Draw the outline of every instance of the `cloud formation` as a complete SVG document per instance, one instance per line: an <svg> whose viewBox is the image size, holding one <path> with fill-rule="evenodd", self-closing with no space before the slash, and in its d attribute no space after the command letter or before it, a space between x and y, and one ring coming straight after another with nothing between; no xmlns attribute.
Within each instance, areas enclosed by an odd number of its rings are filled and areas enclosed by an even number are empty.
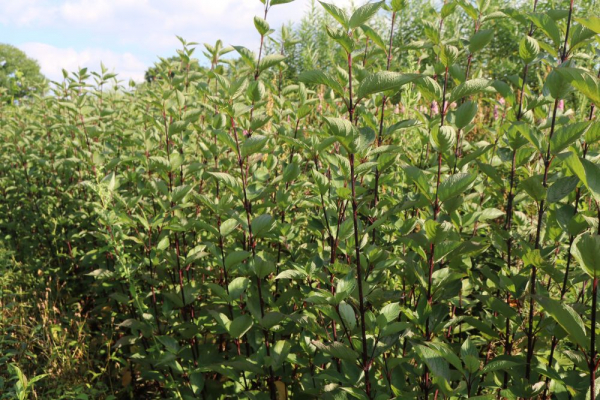
<svg viewBox="0 0 600 400"><path fill-rule="evenodd" d="M98 69L101 59L107 66L114 67L121 77L142 80L145 69L157 60L157 56L168 57L181 45L176 38L176 34L189 41L213 43L220 38L227 44L242 45L257 51L259 43L258 36L253 24L253 16L263 14L263 4L258 0L23 0L0 0L0 37L19 37L20 32L29 31L26 39L10 43L18 46L40 62L43 73L51 79L61 79L61 69L73 70L80 66ZM272 28L278 28L287 21L298 22L312 0L297 0L291 3L272 7L267 18ZM328 0L342 6L351 6L353 0ZM31 31L40 36L32 38ZM365 0L357 0L358 5Z"/></svg>
<svg viewBox="0 0 600 400"><path fill-rule="evenodd" d="M77 71L81 68L87 67L91 70L99 70L102 62L108 69L118 73L119 78L126 80L132 79L139 82L144 79L144 72L147 67L145 63L140 60L134 55L128 52L122 53L117 53L109 50L97 48L90 48L79 51L72 48L60 48L47 44L36 42L29 42L18 46L31 57L38 60L43 74L53 81L62 80L62 70L64 69L70 72Z"/></svg>

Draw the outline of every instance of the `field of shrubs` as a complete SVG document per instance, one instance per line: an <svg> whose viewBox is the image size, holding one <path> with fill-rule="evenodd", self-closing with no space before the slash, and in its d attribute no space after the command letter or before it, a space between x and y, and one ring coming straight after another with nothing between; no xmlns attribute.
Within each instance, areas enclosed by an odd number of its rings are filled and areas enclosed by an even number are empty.
<svg viewBox="0 0 600 400"><path fill-rule="evenodd" d="M597 303L600 268L600 126L594 104L600 104L598 2L569 1L506 3L493 0L448 0L441 4L400 0L373 2L345 9L317 2L299 26L273 29L268 24L271 7L292 7L289 0L261 0L261 16L254 18L257 51L221 43L200 45L183 39L177 57L157 63L152 78L142 84L124 82L109 70L64 72L64 81L52 83L48 92L2 101L0 114L0 398L5 399L418 399L595 399L598 392ZM308 32L312 43L297 39Z"/></svg>

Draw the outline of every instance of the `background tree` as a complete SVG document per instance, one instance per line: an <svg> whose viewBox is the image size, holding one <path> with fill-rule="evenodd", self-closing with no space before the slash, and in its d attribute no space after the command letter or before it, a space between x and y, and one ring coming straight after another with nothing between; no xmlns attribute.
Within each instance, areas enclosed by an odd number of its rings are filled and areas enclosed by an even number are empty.
<svg viewBox="0 0 600 400"><path fill-rule="evenodd" d="M0 87L5 89L9 102L16 98L21 98L34 91L43 92L46 85L45 77L41 74L39 65L37 61L28 57L25 53L12 45L4 44L0 44Z"/></svg>
<svg viewBox="0 0 600 400"><path fill-rule="evenodd" d="M160 61L155 63L153 67L148 68L145 72L144 76L146 83L151 83L157 79L160 79L162 73L167 73L170 77L174 76L176 71L183 71L188 69L188 65L181 60L180 56L172 56L168 58L160 58ZM204 69L200 67L197 59L191 59L189 63L189 72L199 72Z"/></svg>

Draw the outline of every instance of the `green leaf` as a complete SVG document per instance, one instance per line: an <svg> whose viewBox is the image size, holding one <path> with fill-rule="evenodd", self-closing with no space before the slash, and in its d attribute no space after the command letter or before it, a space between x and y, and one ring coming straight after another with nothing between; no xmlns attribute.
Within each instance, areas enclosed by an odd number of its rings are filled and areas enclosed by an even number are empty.
<svg viewBox="0 0 600 400"><path fill-rule="evenodd" d="M256 134L255 134L250 137L244 140L241 149L242 157L247 157L256 153L260 152L265 149L265 145L268 140L268 137Z"/></svg>
<svg viewBox="0 0 600 400"><path fill-rule="evenodd" d="M228 292L232 300L240 299L239 298L247 289L249 285L249 279L245 277L237 277L230 282L228 286Z"/></svg>
<svg viewBox="0 0 600 400"><path fill-rule="evenodd" d="M162 250L166 249L169 246L170 242L168 234L162 237L162 238L158 243L156 247L157 250Z"/></svg>
<svg viewBox="0 0 600 400"><path fill-rule="evenodd" d="M479 18L479 12L474 6L474 5L469 2L462 0L458 0L457 3L473 21L477 21Z"/></svg>
<svg viewBox="0 0 600 400"><path fill-rule="evenodd" d="M496 358L487 363L483 368L481 372L486 374L491 372L500 371L509 371L519 364L519 362L506 359L500 359Z"/></svg>
<svg viewBox="0 0 600 400"><path fill-rule="evenodd" d="M595 200L600 202L600 166L597 165L586 159L580 158L575 153L569 153L563 157L562 156L563 161L570 171L579 178L579 179L590 192Z"/></svg>
<svg viewBox="0 0 600 400"><path fill-rule="evenodd" d="M339 305L339 312L346 326L350 332L355 328L357 324L356 317L354 310L350 305L342 301Z"/></svg>
<svg viewBox="0 0 600 400"><path fill-rule="evenodd" d="M277 65L284 61L286 58L286 56L279 54L271 54L262 58L259 63L258 66L259 71L261 72L267 69Z"/></svg>
<svg viewBox="0 0 600 400"><path fill-rule="evenodd" d="M572 53L577 49L584 46L589 43L591 39L595 37L597 33L581 25L574 25L571 30L569 39L570 47L569 51Z"/></svg>
<svg viewBox="0 0 600 400"><path fill-rule="evenodd" d="M360 7L354 12L349 21L348 26L349 29L354 29L364 24L376 14L379 9L384 3L384 1L373 3L368 3Z"/></svg>
<svg viewBox="0 0 600 400"><path fill-rule="evenodd" d="M277 5L290 3L294 1L295 0L271 0L270 2L270 6L272 6Z"/></svg>
<svg viewBox="0 0 600 400"><path fill-rule="evenodd" d="M425 98L430 101L437 100L441 99L443 92L441 86L435 80L430 77L426 76L422 77L415 82L418 89Z"/></svg>
<svg viewBox="0 0 600 400"><path fill-rule="evenodd" d="M241 187L241 185L239 181L228 173L218 172L207 172L221 182L233 189L237 189Z"/></svg>
<svg viewBox="0 0 600 400"><path fill-rule="evenodd" d="M521 122L516 122L511 125L506 133L509 145L512 149L516 151L527 143L527 141L535 141L539 146L539 141L535 140L533 136L530 132L530 128L527 123ZM536 144L533 145L537 148Z"/></svg>
<svg viewBox="0 0 600 400"><path fill-rule="evenodd" d="M536 175L526 179L521 182L519 186L523 190L533 199L538 202L545 199L546 191L542 183L540 176Z"/></svg>
<svg viewBox="0 0 600 400"><path fill-rule="evenodd" d="M437 127L431 131L431 138L430 142L435 150L443 154L447 154L453 148L456 143L456 137L457 137L455 129L452 126L447 125L437 128Z"/></svg>
<svg viewBox="0 0 600 400"><path fill-rule="evenodd" d="M233 218L232 218L223 222L220 227L220 234L224 237L226 237L236 229L239 225L239 221Z"/></svg>
<svg viewBox="0 0 600 400"><path fill-rule="evenodd" d="M586 338L585 326L579 314L563 301L559 301L543 296L537 296L538 301L542 307L567 333L570 339L576 344L584 348L589 344ZM596 261L600 263L600 254ZM598 246L600 246L600 241L598 241ZM600 251L600 247L596 250Z"/></svg>
<svg viewBox="0 0 600 400"><path fill-rule="evenodd" d="M459 106L454 115L455 120L454 123L458 129L462 129L468 125L473 119L477 113L478 108L476 102L471 101L467 101L460 106Z"/></svg>
<svg viewBox="0 0 600 400"><path fill-rule="evenodd" d="M554 99L563 99L569 94L571 90L571 86L568 79L563 75L556 71L559 69L554 69L546 77L543 89L543 94L546 95L550 94Z"/></svg>
<svg viewBox="0 0 600 400"><path fill-rule="evenodd" d="M562 127L555 132L552 137L550 141L550 148L552 154L557 154L567 148L573 143L580 137L581 137L584 133L590 126L589 122L577 122L579 123L570 124Z"/></svg>
<svg viewBox="0 0 600 400"><path fill-rule="evenodd" d="M597 34L600 34L600 17L596 16L590 16L586 18L575 18L575 21L579 22L580 24L593 31Z"/></svg>
<svg viewBox="0 0 600 400"><path fill-rule="evenodd" d="M459 195L465 192L469 188L476 178L477 176L476 174L466 173L461 173L450 176L440 183L438 195L440 201L443 202L451 198Z"/></svg>
<svg viewBox="0 0 600 400"><path fill-rule="evenodd" d="M195 372L197 371L190 373L190 385L195 395L200 395L204 387L205 382L204 375L202 372Z"/></svg>
<svg viewBox="0 0 600 400"><path fill-rule="evenodd" d="M351 295L354 290L356 286L356 280L353 274L350 273L341 278L337 280L335 297L340 301L347 297Z"/></svg>
<svg viewBox="0 0 600 400"><path fill-rule="evenodd" d="M459 54L459 51L457 47L450 45L441 45L439 55L440 61L444 66L449 67L453 65L457 59Z"/></svg>
<svg viewBox="0 0 600 400"><path fill-rule="evenodd" d="M600 277L600 235L587 233L578 237L575 242L575 245L572 249L572 253L586 273L592 277Z"/></svg>
<svg viewBox="0 0 600 400"><path fill-rule="evenodd" d="M519 47L519 54L521 58L525 64L530 64L537 56L539 54L540 48L539 44L536 39L535 39L530 36L525 36L521 41Z"/></svg>
<svg viewBox="0 0 600 400"><path fill-rule="evenodd" d="M273 365L272 365L274 369L278 369L283 363L287 357L290 351L292 346L290 342L284 340L280 340L275 343L273 347L271 356L273 361Z"/></svg>
<svg viewBox="0 0 600 400"><path fill-rule="evenodd" d="M238 339L242 337L250 330L253 325L252 317L248 314L244 314L234 319L229 326L229 334L233 337Z"/></svg>
<svg viewBox="0 0 600 400"><path fill-rule="evenodd" d="M600 104L600 80L593 74L587 71L581 69L566 67L556 68L555 71L562 75L570 84L584 95L593 103Z"/></svg>
<svg viewBox="0 0 600 400"><path fill-rule="evenodd" d="M190 185L183 185L175 188L173 188L171 199L172 202L176 204L180 203L184 198L184 197L188 195L192 188Z"/></svg>
<svg viewBox="0 0 600 400"><path fill-rule="evenodd" d="M293 163L287 165L284 170L283 175L283 179L282 179L284 183L290 182L297 178L301 172L301 170L298 164L294 162L291 162Z"/></svg>
<svg viewBox="0 0 600 400"><path fill-rule="evenodd" d="M344 90L338 81L328 74L322 71L318 70L312 70L303 72L298 76L298 80L306 84L319 84L327 86L335 92L339 94L343 94Z"/></svg>
<svg viewBox="0 0 600 400"><path fill-rule="evenodd" d="M341 24L344 28L349 29L349 22L348 17L345 11L333 4L326 3L320 1L320 3L329 14Z"/></svg>
<svg viewBox="0 0 600 400"><path fill-rule="evenodd" d="M253 219L251 223L252 233L254 237L258 238L263 236L270 231L273 226L274 221L273 217L269 214L263 214Z"/></svg>
<svg viewBox="0 0 600 400"><path fill-rule="evenodd" d="M584 139L587 144L590 145L600 140L600 121L595 121L591 123L590 127L585 133Z"/></svg>
<svg viewBox="0 0 600 400"><path fill-rule="evenodd" d="M372 40L375 45L387 53L388 52L388 48L387 48L385 43L379 34L374 30L368 26L366 25L362 25L361 28L367 37Z"/></svg>
<svg viewBox="0 0 600 400"><path fill-rule="evenodd" d="M424 195L429 199L431 198L430 191L430 185L426 175L422 170L416 167L410 165L403 168L404 172L411 181L416 184L417 187L421 192Z"/></svg>
<svg viewBox="0 0 600 400"><path fill-rule="evenodd" d="M250 253L246 251L241 250L239 251L235 251L228 254L225 259L225 267L228 271L229 270L235 266L239 265L242 261L246 260L250 255Z"/></svg>
<svg viewBox="0 0 600 400"><path fill-rule="evenodd" d="M487 208L483 210L479 216L478 220L481 221L493 220L505 215L505 212L496 208Z"/></svg>
<svg viewBox="0 0 600 400"><path fill-rule="evenodd" d="M395 321L397 320L401 310L399 303L389 303L380 310L380 315L384 316L385 318L386 323L390 323Z"/></svg>
<svg viewBox="0 0 600 400"><path fill-rule="evenodd" d="M530 18L534 24L544 32L553 42L556 48L561 44L561 36L560 31L556 23L549 15L545 14L530 14Z"/></svg>
<svg viewBox="0 0 600 400"><path fill-rule="evenodd" d="M407 0L392 0L391 3L392 10L395 12L399 12L406 8L408 4Z"/></svg>
<svg viewBox="0 0 600 400"><path fill-rule="evenodd" d="M476 78L462 83L455 88L452 92L448 101L450 103L475 94L480 93L488 89L491 85L491 81L483 78Z"/></svg>
<svg viewBox="0 0 600 400"><path fill-rule="evenodd" d="M318 171L315 168L311 171L313 175L313 181L317 184L318 192L320 195L324 195L328 192L329 186L329 182L326 176L322 174Z"/></svg>
<svg viewBox="0 0 600 400"><path fill-rule="evenodd" d="M436 351L426 346L422 345L417 345L414 347L419 357L427 366L434 376L438 377L438 378L448 382L450 381L450 369L447 361Z"/></svg>
<svg viewBox="0 0 600 400"><path fill-rule="evenodd" d="M352 362L356 362L359 358L358 353L351 349L343 343L339 342L333 342L328 344L318 341L313 340L312 343L317 349L335 358Z"/></svg>
<svg viewBox="0 0 600 400"><path fill-rule="evenodd" d="M263 259L259 257L253 258L253 270L258 278L262 279L275 271L275 264L268 260ZM265 319L269 314L272 314L270 313L265 315Z"/></svg>
<svg viewBox="0 0 600 400"><path fill-rule="evenodd" d="M256 16L254 18L254 24L257 30L261 36L263 36L270 31L270 27L267 21L260 17Z"/></svg>
<svg viewBox="0 0 600 400"><path fill-rule="evenodd" d="M481 30L472 36L469 41L469 52L474 53L479 51L485 47L494 37L494 30L490 29Z"/></svg>
<svg viewBox="0 0 600 400"><path fill-rule="evenodd" d="M240 55L242 59L246 64L252 68L254 68L256 62L255 55L253 52L246 48L242 46L233 46L233 47Z"/></svg>
<svg viewBox="0 0 600 400"><path fill-rule="evenodd" d="M330 37L338 43L343 47L347 54L351 54L354 50L355 46L355 42L352 38L347 31L341 28L333 28L327 25L326 30L329 37ZM343 70L342 75L346 76L346 71L342 69L338 69L338 72Z"/></svg>
<svg viewBox="0 0 600 400"><path fill-rule="evenodd" d="M229 324L230 326L231 322L227 316L214 310L209 310L209 312L217 322L220 325L227 330L229 329Z"/></svg>
<svg viewBox="0 0 600 400"><path fill-rule="evenodd" d="M469 336L466 341L462 344L460 351L462 359L465 365L467 370L471 373L478 371L480 366L479 356L479 352Z"/></svg>
<svg viewBox="0 0 600 400"><path fill-rule="evenodd" d="M189 122L185 121L175 121L169 125L169 135L171 136L179 133L185 130Z"/></svg>
<svg viewBox="0 0 600 400"><path fill-rule="evenodd" d="M553 185L548 188L547 197L547 201L550 203L554 203L559 201L569 194L573 192L579 183L579 179L575 176L569 176L567 177L563 177L558 179Z"/></svg>
<svg viewBox="0 0 600 400"><path fill-rule="evenodd" d="M369 75L365 78L361 82L357 90L357 98L363 98L372 94L392 90L397 91L404 85L414 81L422 76L419 74L403 74L395 72L385 71L380 71Z"/></svg>

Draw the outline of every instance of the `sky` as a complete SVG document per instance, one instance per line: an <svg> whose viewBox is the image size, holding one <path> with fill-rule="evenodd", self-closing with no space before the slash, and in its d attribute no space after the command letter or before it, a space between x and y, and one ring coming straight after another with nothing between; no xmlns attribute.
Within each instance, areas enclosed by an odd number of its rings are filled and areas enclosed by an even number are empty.
<svg viewBox="0 0 600 400"><path fill-rule="evenodd" d="M161 57L173 56L181 45L175 35L183 37L187 42L199 42L198 50L193 54L204 63L202 43L214 44L220 38L227 45L241 45L257 52L259 44L259 37L253 23L253 16L263 16L263 4L258 0L0 0L0 43L6 43L16 46L38 61L43 74L51 80L62 80L62 70L75 71L81 66L98 72L101 60L108 69L118 73L121 79L143 81L144 71ZM267 19L273 29L289 21L298 22L309 6L311 0L296 0L291 3L273 6L270 10ZM350 6L353 0L327 0L342 6Z"/></svg>

